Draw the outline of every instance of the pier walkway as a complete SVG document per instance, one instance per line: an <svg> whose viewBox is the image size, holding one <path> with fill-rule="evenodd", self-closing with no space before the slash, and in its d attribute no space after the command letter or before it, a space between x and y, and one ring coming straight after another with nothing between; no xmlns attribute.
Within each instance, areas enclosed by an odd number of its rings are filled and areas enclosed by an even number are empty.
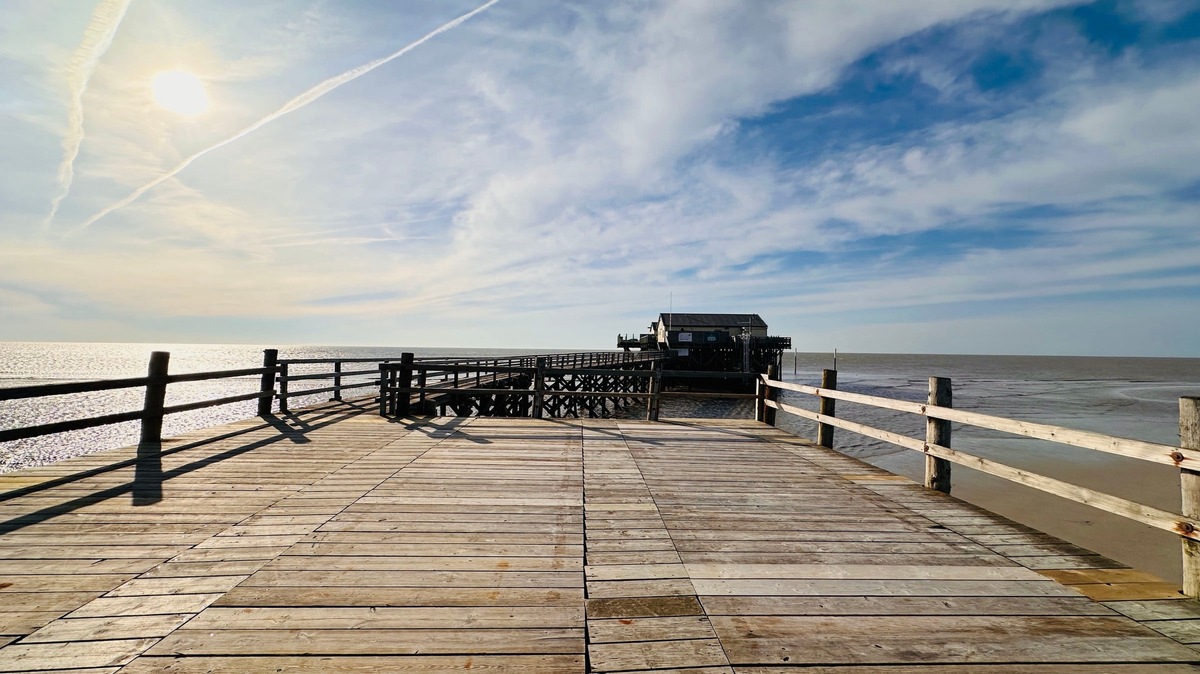
<svg viewBox="0 0 1200 674"><path fill-rule="evenodd" d="M1200 672L1200 606L1159 580L761 423L738 420L637 421L452 418L389 420L353 403L334 403L275 420L254 419L165 441L160 467L146 463L79 478L78 473L136 457L136 448L111 451L0 476L0 671L145 672L613 672L768 673L798 667L810 674L920 674L1027 672L1048 674Z"/></svg>

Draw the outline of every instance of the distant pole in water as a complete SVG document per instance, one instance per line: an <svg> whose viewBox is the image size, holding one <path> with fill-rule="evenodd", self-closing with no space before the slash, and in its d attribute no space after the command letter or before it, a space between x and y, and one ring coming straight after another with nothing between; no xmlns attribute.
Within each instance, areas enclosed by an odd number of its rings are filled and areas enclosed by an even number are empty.
<svg viewBox="0 0 1200 674"><path fill-rule="evenodd" d="M834 351L833 360L833 367L832 369L836 371L837 369L837 350L835 347Z"/></svg>
<svg viewBox="0 0 1200 674"><path fill-rule="evenodd" d="M798 373L798 348L794 348L794 360L793 362L794 366L793 370L794 378Z"/></svg>

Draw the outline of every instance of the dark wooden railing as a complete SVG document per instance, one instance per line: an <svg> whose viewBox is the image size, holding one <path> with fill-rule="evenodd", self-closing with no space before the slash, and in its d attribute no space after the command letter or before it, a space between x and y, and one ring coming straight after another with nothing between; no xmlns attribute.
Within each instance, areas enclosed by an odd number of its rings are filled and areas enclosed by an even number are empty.
<svg viewBox="0 0 1200 674"><path fill-rule="evenodd" d="M405 353L400 361L380 365L380 415L407 416L415 410L422 411L430 404L457 410L462 401L468 399L480 414L542 417L545 410L570 409L569 416L578 415L578 404L558 405L559 401L581 397L594 415L597 404L606 411L608 405L621 406L634 399L647 399L647 418L657 418L657 396L661 389L661 363L667 356L662 352L580 352L499 358L416 359ZM615 387L610 390L596 387L600 381ZM560 416L555 410L548 416Z"/></svg>
<svg viewBox="0 0 1200 674"><path fill-rule="evenodd" d="M951 491L951 464L957 464L1179 535L1183 546L1183 588L1186 595L1200 598L1200 397L1179 398L1181 446L1167 445L1051 425L1005 418L952 408L951 380L940 377L930 377L927 402L921 403L836 390L836 372L827 369L821 386L809 386L780 381L774 368L759 380L756 418L774 426L777 410L818 423L818 443L832 448L834 426L926 455L925 486L947 493ZM951 422L1172 466L1180 469L1183 514L1179 514L1082 487L951 448ZM926 420L926 437L922 440L834 416L833 400L924 416ZM816 397L820 402L819 412L778 401L781 390Z"/></svg>
<svg viewBox="0 0 1200 674"><path fill-rule="evenodd" d="M0 401L136 388L145 388L143 409L10 429L0 430L0 442L11 441L132 421L141 421L140 441L144 443L161 441L163 417L167 415L258 399L269 406L273 391L262 387L255 392L169 406L165 405L167 389L171 384L262 375L264 382L276 372L273 366L245 369L172 375L168 372L169 352L152 352L146 377L27 386L0 389Z"/></svg>

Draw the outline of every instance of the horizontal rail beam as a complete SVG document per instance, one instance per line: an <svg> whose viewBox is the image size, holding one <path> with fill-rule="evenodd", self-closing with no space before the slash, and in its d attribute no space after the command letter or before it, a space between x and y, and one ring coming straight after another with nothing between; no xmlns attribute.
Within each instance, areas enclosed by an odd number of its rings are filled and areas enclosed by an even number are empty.
<svg viewBox="0 0 1200 674"><path fill-rule="evenodd" d="M165 407L163 411L164 414L171 414L224 405L256 399L272 397L273 394L265 393L255 392L253 393L243 394L215 399L194 402Z"/></svg>
<svg viewBox="0 0 1200 674"><path fill-rule="evenodd" d="M915 414L969 425L1108 453L1177 467L1190 467L1200 470L1200 451L1045 424L1015 420L973 412L912 402L771 380L764 377L763 381L769 386L811 395Z"/></svg>
<svg viewBox="0 0 1200 674"><path fill-rule="evenodd" d="M150 381L148 377L131 378L80 382L70 382L6 388L0 388L0 400L9 400L36 397L111 390L144 386Z"/></svg>
<svg viewBox="0 0 1200 674"><path fill-rule="evenodd" d="M377 375L379 372L378 368L368 370L339 371L282 376L278 377L280 381L298 381L307 380L330 379L337 377L346 377L368 375Z"/></svg>
<svg viewBox="0 0 1200 674"><path fill-rule="evenodd" d="M234 370L192 373L169 375L165 378L166 383L176 383L202 381L216 379L261 375L274 371L276 368L251 368Z"/></svg>

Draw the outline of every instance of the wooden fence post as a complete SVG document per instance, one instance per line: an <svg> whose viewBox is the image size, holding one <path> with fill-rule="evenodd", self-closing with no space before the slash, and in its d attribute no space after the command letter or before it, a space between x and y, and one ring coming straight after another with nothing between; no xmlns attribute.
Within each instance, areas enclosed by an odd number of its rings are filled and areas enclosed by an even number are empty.
<svg viewBox="0 0 1200 674"><path fill-rule="evenodd" d="M163 422L169 360L170 353L157 351L151 353L148 368L148 381L145 392L144 404L140 438L141 443L154 443L161 442L162 426Z"/></svg>
<svg viewBox="0 0 1200 674"><path fill-rule="evenodd" d="M278 394L279 402L279 410L280 414L289 414L288 401L289 394L288 377L289 371L288 362L279 364L279 390Z"/></svg>
<svg viewBox="0 0 1200 674"><path fill-rule="evenodd" d="M401 357L400 367L396 374L396 380L394 384L396 398L394 408L394 414L401 417L408 416L411 412L411 400L414 354L410 352L402 352Z"/></svg>
<svg viewBox="0 0 1200 674"><path fill-rule="evenodd" d="M834 425L818 423L817 436L817 442L820 446L832 449L834 441ZM824 389L837 390L837 370L831 369L823 369L820 387ZM822 396L819 400L819 414L831 417L836 417L836 399Z"/></svg>
<svg viewBox="0 0 1200 674"><path fill-rule="evenodd" d="M545 383L545 370L547 365L547 361L545 357L538 357L536 361L533 385L534 389L531 416L534 418L543 418L544 393Z"/></svg>
<svg viewBox="0 0 1200 674"><path fill-rule="evenodd" d="M1180 415L1179 427L1181 447L1187 449L1200 450L1200 397L1181 397L1179 401ZM1181 538L1183 558L1183 593L1189 597L1195 598L1200 597L1200 542L1187 538ZM1182 516L1193 520L1200 517L1200 471L1181 469Z"/></svg>
<svg viewBox="0 0 1200 674"><path fill-rule="evenodd" d="M260 391L263 396L258 399L258 416L263 417L271 415L272 399L274 396L274 387L276 370L278 358L278 349L264 349L263 367L271 370L263 374L261 378Z"/></svg>
<svg viewBox="0 0 1200 674"><path fill-rule="evenodd" d="M388 416L391 409L391 403L393 394L390 390L393 385L392 378L393 368L389 362L381 362L379 365L380 386L379 401L379 416Z"/></svg>
<svg viewBox="0 0 1200 674"><path fill-rule="evenodd" d="M947 460L926 454L925 486L947 494L951 493L951 463ZM941 377L930 377L929 384L928 404L940 407L952 407L952 388L950 379ZM946 420L927 418L926 444L951 447L951 423Z"/></svg>
<svg viewBox="0 0 1200 674"><path fill-rule="evenodd" d="M341 361L334 361L334 378L333 376L334 387L332 401L342 401L341 387L342 377L341 378L342 365Z"/></svg>
<svg viewBox="0 0 1200 674"><path fill-rule="evenodd" d="M764 413L766 408L765 406L766 386L762 380L762 376L758 376L755 380L756 385L755 414L755 421L763 422L765 417Z"/></svg>
<svg viewBox="0 0 1200 674"><path fill-rule="evenodd" d="M780 391L777 387L767 386L765 391L764 402L763 419L765 423L771 426L775 426L777 419L777 410L767 405L767 401L774 402L778 400ZM778 381L779 375L776 365L773 364L768 366L767 375L768 380Z"/></svg>

